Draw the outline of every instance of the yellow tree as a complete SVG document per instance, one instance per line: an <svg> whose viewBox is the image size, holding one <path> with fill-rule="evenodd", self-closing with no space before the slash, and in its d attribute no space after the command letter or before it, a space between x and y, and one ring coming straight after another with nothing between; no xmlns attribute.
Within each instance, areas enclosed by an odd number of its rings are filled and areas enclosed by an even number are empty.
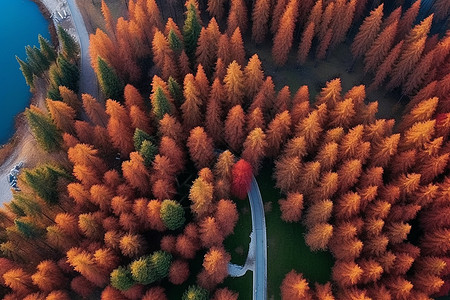
<svg viewBox="0 0 450 300"><path fill-rule="evenodd" d="M209 183L199 176L193 183L190 190L189 195L189 199L192 201L191 208L198 220L212 211L213 207L213 184Z"/></svg>
<svg viewBox="0 0 450 300"><path fill-rule="evenodd" d="M225 86L227 93L228 103L225 105L230 108L236 105L242 105L243 99L245 92L245 83L244 74L241 69L241 67L235 60L227 67L227 73L224 79Z"/></svg>
<svg viewBox="0 0 450 300"><path fill-rule="evenodd" d="M245 82L246 90L245 88L247 99L252 99L258 92L264 81L264 74L261 66L261 62L257 54L254 54L249 60L247 65L244 70Z"/></svg>
<svg viewBox="0 0 450 300"><path fill-rule="evenodd" d="M63 131L71 134L75 133L74 128L74 122L76 114L75 110L64 102L47 99L46 102L50 115L57 127Z"/></svg>
<svg viewBox="0 0 450 300"><path fill-rule="evenodd" d="M261 162L265 156L265 152L267 147L266 135L261 128L255 128L249 133L244 142L243 146L243 150L241 156L242 158L252 165L253 173L254 175L258 174L258 171L261 166Z"/></svg>

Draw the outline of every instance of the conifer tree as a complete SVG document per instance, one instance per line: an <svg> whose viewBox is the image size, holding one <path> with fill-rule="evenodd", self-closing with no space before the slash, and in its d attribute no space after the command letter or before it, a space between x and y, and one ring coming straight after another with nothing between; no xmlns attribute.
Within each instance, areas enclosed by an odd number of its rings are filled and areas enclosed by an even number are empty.
<svg viewBox="0 0 450 300"><path fill-rule="evenodd" d="M101 88L106 97L116 100L121 100L123 96L123 84L118 76L114 70L105 60L99 56L97 57L98 65L98 72L97 74Z"/></svg>
<svg viewBox="0 0 450 300"><path fill-rule="evenodd" d="M131 122L125 108L116 101L108 99L106 103L106 112L110 117L107 127L109 135L111 139L114 146L126 157L133 149L133 137L132 139L133 132L131 129Z"/></svg>
<svg viewBox="0 0 450 300"><path fill-rule="evenodd" d="M259 169L261 166L262 160L265 156L266 150L268 146L266 139L266 135L261 128L258 127L250 131L243 144L243 150L241 155L243 159L244 159L252 165L253 173L257 174Z"/></svg>
<svg viewBox="0 0 450 300"><path fill-rule="evenodd" d="M359 29L359 31L355 37L351 46L352 55L355 59L362 56L371 47L377 36L382 22L384 4L380 4L376 9L372 10L369 16L365 18L362 24Z"/></svg>
<svg viewBox="0 0 450 300"><path fill-rule="evenodd" d="M41 148L48 152L55 151L59 149L62 141L62 136L60 131L50 118L43 113L40 109L32 105L25 110L25 114L34 136L38 143Z"/></svg>
<svg viewBox="0 0 450 300"><path fill-rule="evenodd" d="M420 9L421 1L415 1L403 14L400 20L399 21L399 25L396 39L397 41L402 40L405 36L410 30L414 23L415 19L416 19Z"/></svg>
<svg viewBox="0 0 450 300"><path fill-rule="evenodd" d="M395 34L397 30L398 22L399 21L395 21L381 31L365 54L364 63L365 63L364 70L365 72L374 71L376 67L380 65L389 52L391 48L395 38Z"/></svg>
<svg viewBox="0 0 450 300"><path fill-rule="evenodd" d="M191 158L194 162L197 168L200 169L209 165L212 160L214 156L212 139L208 136L202 127L196 127L190 131L190 135L188 139L187 144Z"/></svg>
<svg viewBox="0 0 450 300"><path fill-rule="evenodd" d="M287 61L289 52L292 46L294 30L298 14L298 0L290 0L281 18L279 28L273 40L272 56L274 61L277 65L284 65Z"/></svg>
<svg viewBox="0 0 450 300"><path fill-rule="evenodd" d="M203 262L203 266L208 275L209 279L216 283L221 283L228 275L228 264L231 260L231 256L222 248L217 247L213 247L205 254Z"/></svg>
<svg viewBox="0 0 450 300"><path fill-rule="evenodd" d="M267 154L271 156L276 156L278 153L282 145L286 140L290 134L292 121L288 111L286 110L281 113L277 114L274 119L270 122L266 131L266 138L268 146L267 150Z"/></svg>
<svg viewBox="0 0 450 300"><path fill-rule="evenodd" d="M302 212L303 206L303 195L298 193L288 193L286 199L280 199L278 202L280 206L282 220L286 222L297 222L300 220Z"/></svg>
<svg viewBox="0 0 450 300"><path fill-rule="evenodd" d="M233 165L232 170L232 179L231 190L234 195L240 199L244 199L250 189L251 182L253 177L251 165L243 159L241 159Z"/></svg>
<svg viewBox="0 0 450 300"><path fill-rule="evenodd" d="M218 45L217 56L217 57L222 59L224 65L227 66L231 63L234 58L232 57L230 52L229 49L230 40L227 34L225 33L220 36Z"/></svg>
<svg viewBox="0 0 450 300"><path fill-rule="evenodd" d="M240 28L240 29L244 34L246 32L247 28L247 6L244 0L231 0L230 9L230 10L227 21L227 30L228 34L230 34L235 31L236 28Z"/></svg>
<svg viewBox="0 0 450 300"><path fill-rule="evenodd" d="M57 127L64 132L74 133L74 127L75 111L69 106L63 102L59 101L53 101L47 98L46 104L52 119Z"/></svg>
<svg viewBox="0 0 450 300"><path fill-rule="evenodd" d="M301 162L299 158L295 156L291 157L282 157L276 161L275 166L275 171L276 187L280 189L285 192L289 191L297 184L299 176L301 171L300 162Z"/></svg>
<svg viewBox="0 0 450 300"><path fill-rule="evenodd" d="M213 139L216 143L221 141L223 136L222 107L222 103L225 103L226 99L226 96L224 88L220 81L220 79L216 78L213 83L211 89L208 100L206 108L206 114L205 127L208 133Z"/></svg>
<svg viewBox="0 0 450 300"><path fill-rule="evenodd" d="M268 31L268 27L270 12L271 2L268 0L256 0L253 8L252 15L252 39L258 44L263 42L265 38Z"/></svg>
<svg viewBox="0 0 450 300"><path fill-rule="evenodd" d="M304 219L303 218L303 222L308 228L312 228L315 224L324 223L328 222L331 216L332 211L333 207L333 203L332 201L328 199L324 199L316 202L311 205L308 209Z"/></svg>
<svg viewBox="0 0 450 300"><path fill-rule="evenodd" d="M197 16L199 12L195 6L192 4L187 7L187 13L183 28L183 36L185 47L186 53L192 63L194 62L198 39L200 35L201 28L200 21Z"/></svg>
<svg viewBox="0 0 450 300"><path fill-rule="evenodd" d="M243 42L240 28L238 27L237 27L231 36L230 41L230 50L229 48L231 58L235 60L240 66L244 66L245 64L245 51Z"/></svg>
<svg viewBox="0 0 450 300"><path fill-rule="evenodd" d="M201 125L202 117L201 108L203 103L200 94L198 87L192 74L187 74L184 80L184 90L183 92L185 99L184 103L180 106L183 114L183 124L185 129L189 130L197 126Z"/></svg>
<svg viewBox="0 0 450 300"><path fill-rule="evenodd" d="M249 99L252 99L256 95L264 81L264 74L261 66L261 62L257 54L254 54L249 60L247 65L244 70L245 79L246 83L246 94Z"/></svg>
<svg viewBox="0 0 450 300"><path fill-rule="evenodd" d="M217 202L217 208L214 216L220 227L225 237L226 237L232 233L237 222L239 217L236 205L232 200L222 199Z"/></svg>
<svg viewBox="0 0 450 300"><path fill-rule="evenodd" d="M329 26L332 20L334 12L334 8L335 2L329 2L326 7L321 17L320 27L318 29L319 41L322 42L328 30L330 29Z"/></svg>
<svg viewBox="0 0 450 300"><path fill-rule="evenodd" d="M226 106L230 108L236 105L242 105L243 99L245 92L245 85L244 87L245 82L244 75L239 64L235 60L227 67L227 73L224 79L225 86L227 93L228 102Z"/></svg>
<svg viewBox="0 0 450 300"><path fill-rule="evenodd" d="M240 105L236 105L231 108L229 112L225 121L224 128L225 140L229 146L234 152L238 152L241 148L246 136L245 127L245 115L243 110Z"/></svg>
<svg viewBox="0 0 450 300"><path fill-rule="evenodd" d="M17 60L20 66L20 70L21 70L27 84L30 88L30 89L34 88L34 82L33 73L32 69L28 63L22 60L17 56L16 55L16 60Z"/></svg>
<svg viewBox="0 0 450 300"><path fill-rule="evenodd" d="M291 270L284 278L280 287L281 291L281 297L283 300L294 299L299 299L312 300L312 294L308 285L308 283L301 273L297 273L295 270Z"/></svg>
<svg viewBox="0 0 450 300"><path fill-rule="evenodd" d="M213 17L217 19L217 20L221 20L224 13L224 1L222 0L208 0L207 5L207 10L211 17Z"/></svg>
<svg viewBox="0 0 450 300"><path fill-rule="evenodd" d="M79 53L79 47L77 43L74 39L62 26L58 26L57 28L58 40L60 41L62 48L63 55L69 60L74 60Z"/></svg>
<svg viewBox="0 0 450 300"><path fill-rule="evenodd" d="M311 45L312 39L314 35L315 25L315 23L311 22L310 22L305 29L302 35L301 41L299 45L298 50L297 59L300 64L304 64L306 61Z"/></svg>
<svg viewBox="0 0 450 300"><path fill-rule="evenodd" d="M270 29L272 34L276 34L279 28L280 21L287 5L289 1L290 0L281 0L274 3L272 3L272 10L273 8L272 16L271 25Z"/></svg>
<svg viewBox="0 0 450 300"><path fill-rule="evenodd" d="M188 287L183 294L182 299L183 300L207 300L209 295L209 294L208 290L202 288L196 285L192 285Z"/></svg>
<svg viewBox="0 0 450 300"><path fill-rule="evenodd" d="M305 241L306 243L312 251L322 250L326 250L329 241L333 233L333 226L327 223L318 223L313 225L305 236Z"/></svg>

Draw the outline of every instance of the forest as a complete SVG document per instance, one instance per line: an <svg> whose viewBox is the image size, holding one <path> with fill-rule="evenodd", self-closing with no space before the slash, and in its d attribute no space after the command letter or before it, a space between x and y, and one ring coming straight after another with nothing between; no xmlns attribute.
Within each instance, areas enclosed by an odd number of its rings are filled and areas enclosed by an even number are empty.
<svg viewBox="0 0 450 300"><path fill-rule="evenodd" d="M20 191L13 192L13 199L0 210L0 295L6 300L125 299L233 300L242 298L225 284L232 251L224 246L224 240L240 228L235 227L241 215L236 204L246 200L251 181L267 163L272 163L282 221L307 227L303 238L312 252L328 251L334 259L329 282L322 284L309 280L299 268L286 273L274 297L285 300L371 300L425 300L450 294L450 32L442 29L450 14L450 1L436 0L430 13L422 14L420 0L399 7L392 1L341 0L204 0L188 0L183 4L184 22L178 25L171 17L164 17L156 0L128 0L128 15L115 19L104 0L101 9L106 27L90 35L90 56L101 90L99 100L88 94L78 95L77 43L61 28L57 29L61 45L59 52L43 39L41 47L27 50L28 59L18 61L30 88L35 77L46 76L49 85L45 110L32 105L24 112L40 148L59 157L58 164L46 162L23 171L19 177ZM352 57L352 69L362 65L365 83L344 91L340 78L330 78L314 98L307 84L294 91L287 85L277 90L272 76L266 76L259 54L249 53L244 45L270 43L272 62L281 69L294 58L299 70L308 61L325 61L339 45L348 44ZM397 94L406 103L398 120L377 118L378 102L366 99L374 91L380 89Z"/></svg>

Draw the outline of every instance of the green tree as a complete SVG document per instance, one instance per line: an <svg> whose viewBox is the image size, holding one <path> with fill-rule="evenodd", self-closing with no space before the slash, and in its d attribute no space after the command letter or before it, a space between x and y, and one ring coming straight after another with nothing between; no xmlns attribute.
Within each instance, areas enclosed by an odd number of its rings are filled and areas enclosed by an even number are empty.
<svg viewBox="0 0 450 300"><path fill-rule="evenodd" d="M57 65L60 71L61 77L60 81L58 85L59 86L64 86L75 92L79 91L78 90L79 70L76 64L72 63L63 56L59 55L57 59Z"/></svg>
<svg viewBox="0 0 450 300"><path fill-rule="evenodd" d="M122 99L124 87L122 82L118 76L115 71L105 60L99 56L97 57L98 63L98 72L97 76L102 90L106 97L114 100L118 100Z"/></svg>
<svg viewBox="0 0 450 300"><path fill-rule="evenodd" d="M33 239L37 238L41 236L43 231L38 228L35 224L29 221L26 221L22 219L15 219L14 222L16 228L20 233L22 235L27 238L32 239Z"/></svg>
<svg viewBox="0 0 450 300"><path fill-rule="evenodd" d="M208 300L209 295L208 291L196 285L191 285L193 286L189 286L187 290L184 293L182 297L182 300Z"/></svg>
<svg viewBox="0 0 450 300"><path fill-rule="evenodd" d="M123 291L127 290L133 286L134 284L130 270L125 267L121 266L111 272L110 277L110 281L112 286L117 289Z"/></svg>
<svg viewBox="0 0 450 300"><path fill-rule="evenodd" d="M158 278L157 272L156 271L149 256L145 256L133 261L130 265L131 275L133 280L139 283L147 285L148 284L155 282Z"/></svg>
<svg viewBox="0 0 450 300"><path fill-rule="evenodd" d="M180 85L174 78L170 76L167 82L169 91L174 100L177 107L181 106L181 105L183 102L183 91Z"/></svg>
<svg viewBox="0 0 450 300"><path fill-rule="evenodd" d="M165 225L169 230L175 230L179 228L184 225L185 219L185 213L183 207L177 202L173 200L164 200L161 205L160 214L161 219Z"/></svg>
<svg viewBox="0 0 450 300"><path fill-rule="evenodd" d="M46 203L51 205L59 203L59 194L57 188L57 183L60 177L64 177L68 178L68 174L63 170L49 164L45 164L37 167L33 169L24 169L24 177L25 181L36 193L39 197L43 199Z"/></svg>
<svg viewBox="0 0 450 300"><path fill-rule="evenodd" d="M27 57L27 61L31 67L33 71L33 73L37 75L38 76L42 75L48 69L50 65L50 63L43 53L36 47L27 46L26 45L25 50Z"/></svg>
<svg viewBox="0 0 450 300"><path fill-rule="evenodd" d="M29 125L32 131L34 136L41 148L48 152L59 150L62 140L62 136L61 132L53 122L48 116L38 109L32 106L33 107L25 109L25 115L27 119Z"/></svg>
<svg viewBox="0 0 450 300"><path fill-rule="evenodd" d="M158 152L158 147L149 140L144 140L141 145L139 152L144 159L144 163L147 167L151 167L152 164L155 156Z"/></svg>
<svg viewBox="0 0 450 300"><path fill-rule="evenodd" d="M183 49L183 44L182 42L173 29L170 29L168 36L169 45L170 47L175 53L180 54Z"/></svg>
<svg viewBox="0 0 450 300"><path fill-rule="evenodd" d="M39 34L38 37L40 48L41 53L47 58L47 60L51 62L56 60L57 56L57 53L54 48L49 41Z"/></svg>
<svg viewBox="0 0 450 300"><path fill-rule="evenodd" d="M62 52L65 57L70 60L73 60L78 56L79 52L79 47L77 43L71 35L60 26L58 26L57 29L57 35L62 47Z"/></svg>
<svg viewBox="0 0 450 300"><path fill-rule="evenodd" d="M170 253L163 251L156 251L151 255L150 259L154 268L159 279L165 278L169 273L169 271L172 259L172 255Z"/></svg>
<svg viewBox="0 0 450 300"><path fill-rule="evenodd" d="M155 117L159 120L163 118L165 114L171 114L170 106L169 101L164 93L163 89L159 86L158 86L155 92L154 102L153 100L152 103L152 111Z"/></svg>
<svg viewBox="0 0 450 300"><path fill-rule="evenodd" d="M34 88L33 72L31 66L26 62L22 60L17 56L16 55L16 60L17 60L20 66L20 69L24 77L27 84L30 88Z"/></svg>
<svg viewBox="0 0 450 300"><path fill-rule="evenodd" d="M143 142L147 140L148 141L153 141L153 137L144 131L138 128L136 128L136 129L133 136L133 140L135 149L138 151L140 150Z"/></svg>
<svg viewBox="0 0 450 300"><path fill-rule="evenodd" d="M190 59L192 64L194 63L198 39L201 31L201 26L197 17L197 10L192 3L188 8L186 19L183 28L183 36L185 45L186 53Z"/></svg>

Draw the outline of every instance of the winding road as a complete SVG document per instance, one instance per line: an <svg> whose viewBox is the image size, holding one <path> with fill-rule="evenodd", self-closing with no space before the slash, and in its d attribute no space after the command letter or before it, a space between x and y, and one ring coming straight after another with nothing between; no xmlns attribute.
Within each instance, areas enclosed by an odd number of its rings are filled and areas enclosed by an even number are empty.
<svg viewBox="0 0 450 300"><path fill-rule="evenodd" d="M87 93L94 97L98 99L98 87L96 75L92 67L90 62L89 49L89 35L86 28L83 18L77 5L75 0L67 0L68 5L70 10L71 17L78 35L80 44L81 59L80 82L80 93Z"/></svg>
<svg viewBox="0 0 450 300"><path fill-rule="evenodd" d="M267 296L267 250L266 227L264 209L263 203L258 184L254 176L252 176L251 188L248 194L251 209L252 221L252 244L254 241L254 259L255 257L253 275L253 300L266 300Z"/></svg>

